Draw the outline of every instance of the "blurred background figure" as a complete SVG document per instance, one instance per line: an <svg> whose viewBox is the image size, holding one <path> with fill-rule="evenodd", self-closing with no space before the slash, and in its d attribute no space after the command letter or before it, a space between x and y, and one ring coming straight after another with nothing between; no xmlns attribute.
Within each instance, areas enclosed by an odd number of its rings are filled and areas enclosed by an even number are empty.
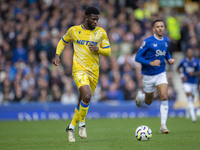
<svg viewBox="0 0 200 150"><path fill-rule="evenodd" d="M76 104L78 103L78 99L77 95L74 91L72 84L73 84L73 81L71 77L66 77L62 80L64 80L64 92L62 94L61 99L61 103L64 104Z"/></svg>
<svg viewBox="0 0 200 150"><path fill-rule="evenodd" d="M194 57L194 53L193 49L189 48L186 53L186 58L183 59L179 65L177 69L177 70L181 75L183 84L183 88L187 97L188 101L188 105L186 109L186 115L190 114L189 115L188 117L191 117L192 121L195 122L196 122L196 117L194 105L194 96L196 95L197 89L198 78L196 77L200 75L200 64L198 59ZM181 71L182 68L182 73Z"/></svg>
<svg viewBox="0 0 200 150"><path fill-rule="evenodd" d="M71 87L72 86L68 86L68 87L64 92L61 97L61 103L64 104L77 104L78 102L78 97L77 96L73 91Z"/></svg>

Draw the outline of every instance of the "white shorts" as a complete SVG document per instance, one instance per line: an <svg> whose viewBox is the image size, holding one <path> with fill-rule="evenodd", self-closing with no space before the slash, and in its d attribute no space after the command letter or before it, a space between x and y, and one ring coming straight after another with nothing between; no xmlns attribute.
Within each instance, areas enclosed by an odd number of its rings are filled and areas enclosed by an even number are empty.
<svg viewBox="0 0 200 150"><path fill-rule="evenodd" d="M183 88L186 94L187 93L192 93L193 97L196 93L197 87L197 84L187 83L183 83Z"/></svg>
<svg viewBox="0 0 200 150"><path fill-rule="evenodd" d="M143 83L143 90L147 93L152 93L154 92L157 85L164 84L168 84L167 78L166 76L166 72L161 73L156 75L148 76L150 75L143 75L143 81L142 79Z"/></svg>

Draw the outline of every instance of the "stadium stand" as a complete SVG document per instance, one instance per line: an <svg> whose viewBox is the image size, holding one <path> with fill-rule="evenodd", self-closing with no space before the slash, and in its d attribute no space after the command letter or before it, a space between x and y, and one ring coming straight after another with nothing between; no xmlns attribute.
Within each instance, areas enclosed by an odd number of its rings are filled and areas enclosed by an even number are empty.
<svg viewBox="0 0 200 150"><path fill-rule="evenodd" d="M174 33L172 37L169 33L174 29L167 28L170 32L166 33L171 41L170 53L174 56L179 56L177 57L184 56L186 47L193 47L195 51L195 56L200 57L199 42L200 44L200 11L188 13L184 11L180 13L176 11L173 16L165 10L156 5L154 0L150 1L143 1L139 0L134 3L130 0L122 1L112 0L98 1L73 0L27 0L13 1L1 0L0 3L0 92L0 103L18 102L22 103L33 102L50 102L54 101L58 102L62 102L66 104L72 104L76 103L78 92L71 76L71 70L73 49L71 44L67 45L62 56L62 64L57 68L53 67L51 63L58 41L65 33L70 26L82 23L84 9L92 5L98 7L101 11L99 26L103 27L107 32L110 40L112 52L112 56L108 58L102 57L100 59L101 66L100 69L100 80L91 102L118 100L119 101L129 101L134 99L136 94L137 90L142 88L141 80L140 67L134 60L135 55L143 39L152 34L151 25L151 21L161 17L167 20L171 16L178 24L176 30L179 29L177 33L180 39L172 38L177 37ZM171 101L176 100L177 94L180 90L180 84L174 84L178 77L174 73L174 69L169 66L167 68L168 72L169 88L168 94ZM151 9L147 9L147 2L152 2L148 5L156 6Z"/></svg>

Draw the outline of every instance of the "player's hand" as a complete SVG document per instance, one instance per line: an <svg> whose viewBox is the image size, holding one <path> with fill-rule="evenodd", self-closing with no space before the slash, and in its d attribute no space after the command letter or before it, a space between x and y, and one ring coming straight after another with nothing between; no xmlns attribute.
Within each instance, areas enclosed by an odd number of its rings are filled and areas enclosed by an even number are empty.
<svg viewBox="0 0 200 150"><path fill-rule="evenodd" d="M95 53L99 51L99 47L98 47L94 44L90 43L89 46L90 51Z"/></svg>
<svg viewBox="0 0 200 150"><path fill-rule="evenodd" d="M56 66L58 66L60 63L60 59L58 54L57 53L52 61L52 63Z"/></svg>
<svg viewBox="0 0 200 150"><path fill-rule="evenodd" d="M170 65L174 64L175 60L175 59L172 58L168 60L168 61Z"/></svg>
<svg viewBox="0 0 200 150"><path fill-rule="evenodd" d="M182 80L184 81L182 82L187 82L187 77L185 76L183 76Z"/></svg>
<svg viewBox="0 0 200 150"><path fill-rule="evenodd" d="M190 72L189 75L191 76L195 76L193 72Z"/></svg>
<svg viewBox="0 0 200 150"><path fill-rule="evenodd" d="M150 64L152 66L160 66L161 61L159 60L153 60L155 61L151 61Z"/></svg>

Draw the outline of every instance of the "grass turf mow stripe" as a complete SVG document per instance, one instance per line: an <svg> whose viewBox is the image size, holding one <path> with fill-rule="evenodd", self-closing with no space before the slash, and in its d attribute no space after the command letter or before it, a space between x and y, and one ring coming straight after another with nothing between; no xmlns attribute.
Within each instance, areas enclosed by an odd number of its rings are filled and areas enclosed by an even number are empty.
<svg viewBox="0 0 200 150"><path fill-rule="evenodd" d="M165 135L159 133L160 123L160 118L136 118L132 119L95 119L87 120L86 122L88 138L85 140L78 138L78 128L76 128L75 133L76 143L69 143L67 140L67 135L65 129L70 122L70 120L65 121L63 120L41 121L4 121L0 122L0 150L132 150L162 150L189 150L191 149L196 150L200 150L200 120L194 123L190 120L183 118L168 118L167 125L171 134ZM141 125L147 125L152 129L153 135L150 141L137 141L135 137L135 132L136 128Z"/></svg>

